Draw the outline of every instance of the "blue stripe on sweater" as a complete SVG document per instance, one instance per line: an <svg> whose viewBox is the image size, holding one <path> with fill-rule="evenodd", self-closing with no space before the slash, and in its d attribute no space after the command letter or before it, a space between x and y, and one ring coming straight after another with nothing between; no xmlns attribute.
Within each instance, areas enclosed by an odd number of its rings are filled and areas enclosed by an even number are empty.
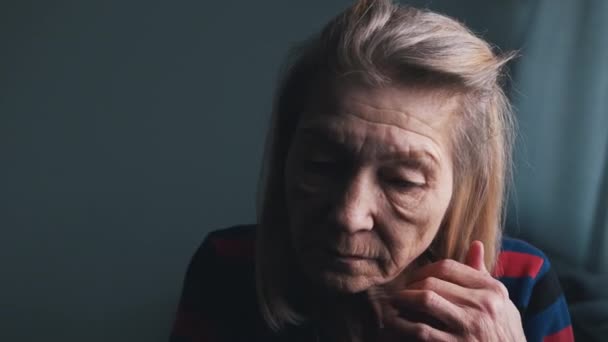
<svg viewBox="0 0 608 342"><path fill-rule="evenodd" d="M497 279L502 282L506 286L508 290L510 299L514 302L518 309L522 310L526 308L529 302L533 289L534 284L535 282L533 278L527 277L514 278L512 277L502 277Z"/></svg>
<svg viewBox="0 0 608 342"><path fill-rule="evenodd" d="M529 342L532 341L542 341L547 336L555 333L567 327L571 324L570 318L568 312L568 308L564 297L562 294L555 302L542 311L532 316L528 316L524 315L523 320L526 336Z"/></svg>

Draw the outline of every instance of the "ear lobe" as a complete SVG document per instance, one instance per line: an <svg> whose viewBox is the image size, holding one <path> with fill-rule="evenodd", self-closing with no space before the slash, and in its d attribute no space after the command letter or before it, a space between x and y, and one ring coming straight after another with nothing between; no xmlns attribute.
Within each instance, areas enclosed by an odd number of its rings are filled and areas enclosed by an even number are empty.
<svg viewBox="0 0 608 342"><path fill-rule="evenodd" d="M466 259L466 264L471 267L479 271L488 272L485 266L484 259L484 246L482 242L475 239L471 244L468 251Z"/></svg>

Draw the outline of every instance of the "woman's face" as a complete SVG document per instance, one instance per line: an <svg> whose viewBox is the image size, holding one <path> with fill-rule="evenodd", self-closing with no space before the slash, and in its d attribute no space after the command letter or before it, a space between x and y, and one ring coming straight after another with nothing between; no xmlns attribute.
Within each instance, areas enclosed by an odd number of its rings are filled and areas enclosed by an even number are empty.
<svg viewBox="0 0 608 342"><path fill-rule="evenodd" d="M306 110L299 123L288 155L286 167L286 190L290 232L297 261L306 275L315 282L330 289L342 292L354 293L395 280L409 264L427 249L438 231L452 194L452 161L450 156L448 131L452 115L458 107L456 99L444 96L438 91L402 86L374 88L344 83L337 83Z"/></svg>

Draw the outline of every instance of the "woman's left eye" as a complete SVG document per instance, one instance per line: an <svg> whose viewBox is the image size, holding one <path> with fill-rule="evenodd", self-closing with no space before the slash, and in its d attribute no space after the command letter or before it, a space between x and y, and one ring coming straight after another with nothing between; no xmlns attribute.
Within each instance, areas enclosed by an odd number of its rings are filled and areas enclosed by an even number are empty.
<svg viewBox="0 0 608 342"><path fill-rule="evenodd" d="M310 160L305 162L305 167L313 171L324 171L330 169L335 166L335 162L328 160Z"/></svg>
<svg viewBox="0 0 608 342"><path fill-rule="evenodd" d="M385 181L388 183L389 187L390 186L401 191L405 191L417 189L422 187L426 184L422 183L413 181L408 179L402 178L390 178Z"/></svg>

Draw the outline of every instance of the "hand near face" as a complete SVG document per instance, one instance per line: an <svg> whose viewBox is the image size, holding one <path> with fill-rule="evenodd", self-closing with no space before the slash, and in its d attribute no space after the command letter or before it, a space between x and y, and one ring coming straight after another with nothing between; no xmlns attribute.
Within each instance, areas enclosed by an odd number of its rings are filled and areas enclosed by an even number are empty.
<svg viewBox="0 0 608 342"><path fill-rule="evenodd" d="M384 318L383 341L399 341L406 337L426 341L525 341L520 315L517 309L509 298L508 292L504 285L492 277L485 267L483 243L474 240L469 249L466 264L459 263L453 260L442 260L422 267L415 271L407 288L393 295L389 301L390 305Z"/></svg>

